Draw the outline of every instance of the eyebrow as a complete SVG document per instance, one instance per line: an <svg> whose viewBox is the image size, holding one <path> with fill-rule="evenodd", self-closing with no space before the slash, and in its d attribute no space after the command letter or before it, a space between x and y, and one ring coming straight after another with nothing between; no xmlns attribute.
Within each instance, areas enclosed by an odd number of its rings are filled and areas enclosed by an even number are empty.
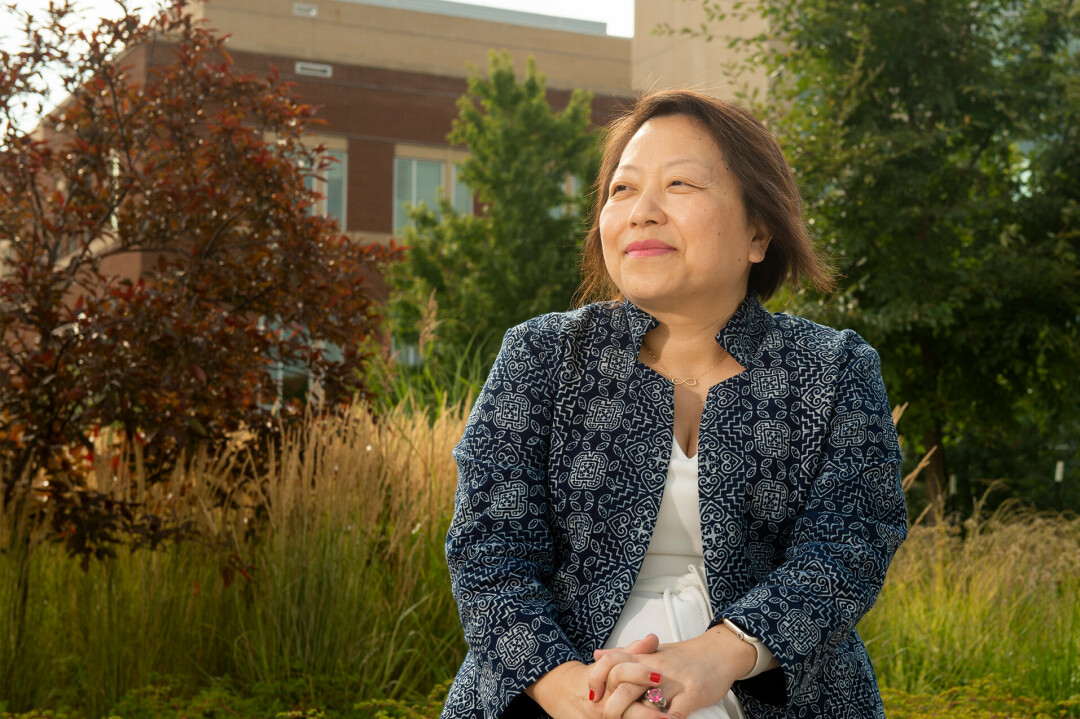
<svg viewBox="0 0 1080 719"><path fill-rule="evenodd" d="M673 166L685 164L695 164L704 169L708 169L701 162L693 158L677 158L663 163L663 168L669 168ZM636 171L638 170L637 166L628 164L622 164L615 167L615 172L624 171Z"/></svg>

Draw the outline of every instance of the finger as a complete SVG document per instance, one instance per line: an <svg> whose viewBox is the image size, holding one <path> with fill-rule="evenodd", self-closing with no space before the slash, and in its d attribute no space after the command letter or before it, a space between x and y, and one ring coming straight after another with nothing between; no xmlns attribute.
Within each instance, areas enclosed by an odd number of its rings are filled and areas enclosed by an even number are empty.
<svg viewBox="0 0 1080 719"><path fill-rule="evenodd" d="M685 693L680 693L672 699L666 713L672 719L686 719L690 712L697 707L692 706L693 702Z"/></svg>
<svg viewBox="0 0 1080 719"><path fill-rule="evenodd" d="M598 659L611 652L626 652L636 654L651 653L655 652L659 645L659 640L656 634L650 633L643 638L635 641L624 647L620 647L612 649L596 649L593 653L594 659Z"/></svg>
<svg viewBox="0 0 1080 719"><path fill-rule="evenodd" d="M630 706L627 706L622 716L622 719L667 719L667 713L659 709L650 702L646 702L642 695L638 695Z"/></svg>
<svg viewBox="0 0 1080 719"><path fill-rule="evenodd" d="M637 659L636 655L620 652L609 652L588 668L587 683L590 701L600 701L606 692L608 681L608 676L614 667L622 663L636 663Z"/></svg>
<svg viewBox="0 0 1080 719"><path fill-rule="evenodd" d="M623 715L623 719L668 719L668 714L659 710L649 702L642 701L639 696L639 700L631 704L625 711Z"/></svg>
<svg viewBox="0 0 1080 719"><path fill-rule="evenodd" d="M644 664L624 662L614 666L607 676L606 693L613 693L621 684L630 684L643 687L642 692L651 687L659 686L662 679L661 673L655 669Z"/></svg>
<svg viewBox="0 0 1080 719"><path fill-rule="evenodd" d="M627 647L627 651L634 654L646 654L656 652L660 644L658 635L651 633L642 639L632 643Z"/></svg>
<svg viewBox="0 0 1080 719"><path fill-rule="evenodd" d="M626 711L638 702L644 692L649 687L630 683L621 683L607 697L603 709L603 719L622 719Z"/></svg>

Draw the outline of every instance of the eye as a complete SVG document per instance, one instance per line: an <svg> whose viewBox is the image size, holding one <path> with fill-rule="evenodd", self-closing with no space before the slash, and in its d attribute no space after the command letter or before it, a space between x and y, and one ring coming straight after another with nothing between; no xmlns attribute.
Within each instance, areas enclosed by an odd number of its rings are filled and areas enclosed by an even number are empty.
<svg viewBox="0 0 1080 719"><path fill-rule="evenodd" d="M625 184L615 184L611 186L610 195L613 196L618 193L629 189L629 186Z"/></svg>

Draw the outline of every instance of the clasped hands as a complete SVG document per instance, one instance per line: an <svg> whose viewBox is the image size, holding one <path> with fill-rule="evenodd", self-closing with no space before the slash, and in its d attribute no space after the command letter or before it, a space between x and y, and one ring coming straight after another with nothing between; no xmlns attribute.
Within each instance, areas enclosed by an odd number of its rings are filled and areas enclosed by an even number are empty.
<svg viewBox="0 0 1080 719"><path fill-rule="evenodd" d="M753 666L756 659L756 649L739 639L721 624L698 637L685 641L662 645L653 633L625 647L594 652L595 663L568 662L555 668L531 686L526 692L556 719L659 719L666 717L685 719L691 711L722 701L735 680L745 675ZM669 704L663 712L641 698L647 690L658 685Z"/></svg>

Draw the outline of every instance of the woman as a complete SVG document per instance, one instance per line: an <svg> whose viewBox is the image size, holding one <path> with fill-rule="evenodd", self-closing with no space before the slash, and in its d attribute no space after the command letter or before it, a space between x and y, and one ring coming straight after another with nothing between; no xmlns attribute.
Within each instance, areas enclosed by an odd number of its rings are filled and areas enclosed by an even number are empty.
<svg viewBox="0 0 1080 719"><path fill-rule="evenodd" d="M874 674L855 626L879 592L889 560L907 532L899 475L900 453L875 351L855 334L764 310L760 304L782 286L805 279L824 289L830 281L804 230L798 191L781 152L767 130L744 110L690 91L645 96L610 128L597 185L597 207L584 250L584 292L613 298L569 312L541 316L510 330L454 454L460 471L455 513L447 538L447 557L469 651L449 694L443 717L688 717L883 717Z"/></svg>

